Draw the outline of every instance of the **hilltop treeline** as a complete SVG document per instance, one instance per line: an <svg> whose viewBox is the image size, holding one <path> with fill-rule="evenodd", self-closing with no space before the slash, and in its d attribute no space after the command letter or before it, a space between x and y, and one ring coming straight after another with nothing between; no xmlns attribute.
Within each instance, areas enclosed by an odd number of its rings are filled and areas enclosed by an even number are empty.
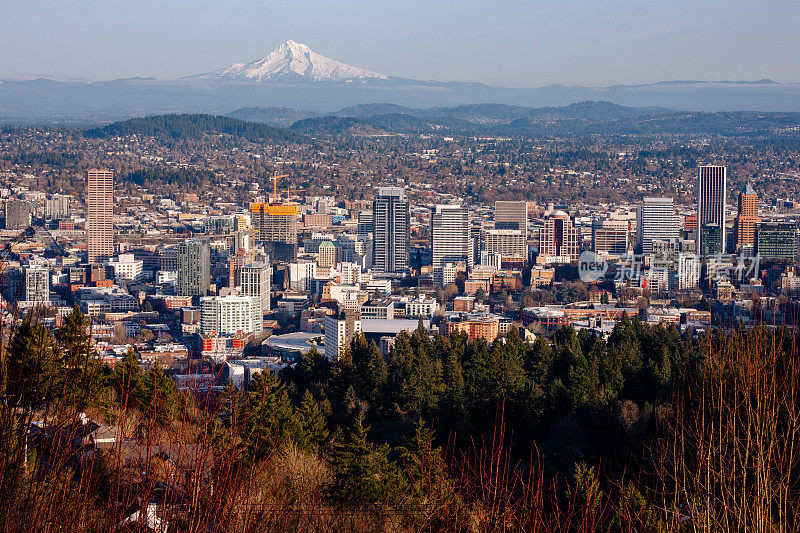
<svg viewBox="0 0 800 533"><path fill-rule="evenodd" d="M85 130L84 135L90 137L105 137L135 135L139 135L159 137L168 137L174 139L197 139L208 134L224 134L244 138L254 142L262 141L281 142L302 141L302 137L292 132L263 124L243 121L235 118L206 114L168 114L127 120L106 125L102 127Z"/></svg>
<svg viewBox="0 0 800 533"><path fill-rule="evenodd" d="M161 165L156 166L144 167L125 174L122 178L123 181L129 180L138 185L142 186L153 187L162 184L168 185L187 186L197 187L204 184L208 185L214 181L215 173L209 170L193 168L178 168Z"/></svg>
<svg viewBox="0 0 800 533"><path fill-rule="evenodd" d="M0 439L6 452L0 461L0 518L4 530L78 529L111 530L137 510L148 508L173 531L337 530L568 531L647 531L796 529L800 463L793 448L800 436L800 359L792 333L759 329L708 339L624 318L607 340L566 328L556 331L552 343L540 338L530 345L514 333L491 344L457 335L431 337L422 326L410 334L400 333L388 357L358 335L341 361L329 362L313 350L283 375L256 374L245 392L230 387L213 395L185 393L158 367L142 372L133 352L113 368L103 367L91 355L84 316L75 311L54 335L37 322L25 321L3 347ZM100 440L88 419L111 425ZM113 445L99 445L112 434L117 435Z"/></svg>

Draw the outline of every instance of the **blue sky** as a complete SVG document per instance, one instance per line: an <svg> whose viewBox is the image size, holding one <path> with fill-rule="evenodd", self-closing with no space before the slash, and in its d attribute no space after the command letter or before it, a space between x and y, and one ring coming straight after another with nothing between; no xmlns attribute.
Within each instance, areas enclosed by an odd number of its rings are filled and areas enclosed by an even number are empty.
<svg viewBox="0 0 800 533"><path fill-rule="evenodd" d="M785 82L800 82L800 39L796 38L800 19L800 3L795 0L564 0L426 1L406 0L402 2L313 0L271 2L262 0L0 0L3 23L0 33L0 78L51 76L100 80L134 76L174 78L213 70L235 62L253 60L290 38L308 45L315 51L346 63L392 75L421 79L476 81L511 87L532 87L551 84L607 85L681 79L757 79L766 77Z"/></svg>

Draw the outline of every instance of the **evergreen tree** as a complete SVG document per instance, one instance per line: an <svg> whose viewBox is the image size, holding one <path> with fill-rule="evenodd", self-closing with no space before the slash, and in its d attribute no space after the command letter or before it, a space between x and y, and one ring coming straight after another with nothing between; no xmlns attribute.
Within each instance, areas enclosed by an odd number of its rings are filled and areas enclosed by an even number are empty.
<svg viewBox="0 0 800 533"><path fill-rule="evenodd" d="M461 354L463 350L463 345L460 338L454 338L452 344L448 338L439 336L436 341L435 346L436 351L441 354L444 361L443 368L444 393L439 412L439 420L447 429L462 433L467 433L469 424L464 387L464 382L461 364Z"/></svg>
<svg viewBox="0 0 800 533"><path fill-rule="evenodd" d="M385 444L373 445L367 440L368 427L363 425L364 413L358 413L351 427L347 431L343 442L334 445L331 461L334 478L330 493L333 497L342 502L353 505L378 504L391 503L399 494L397 483L398 479L395 465L388 460L389 446Z"/></svg>
<svg viewBox="0 0 800 533"><path fill-rule="evenodd" d="M3 354L2 375L3 392L7 397L7 405L29 409L40 407L57 399L58 387L58 376L61 369L58 354L50 332L44 325L32 322L26 317L13 336L8 347Z"/></svg>
<svg viewBox="0 0 800 533"><path fill-rule="evenodd" d="M162 425L166 425L176 418L178 410L181 406L182 397L179 392L174 380L166 375L160 365L156 364L154 368L145 374L141 384L141 397L142 407L153 420Z"/></svg>
<svg viewBox="0 0 800 533"><path fill-rule="evenodd" d="M311 452L316 451L318 447L324 443L329 435L328 431L325 416L310 392L306 390L301 401L300 405L296 411L296 423L294 441L297 446L302 449Z"/></svg>
<svg viewBox="0 0 800 533"><path fill-rule="evenodd" d="M60 354L60 382L59 387L66 402L81 410L85 409L90 402L96 399L102 386L101 379L100 365L95 355L88 332L89 320L76 306L70 314L66 316L63 324L56 332L56 338Z"/></svg>
<svg viewBox="0 0 800 533"><path fill-rule="evenodd" d="M109 379L111 385L116 393L117 401L124 407L140 408L144 404L143 377L138 361L138 357L134 351L130 350L122 360L116 364Z"/></svg>
<svg viewBox="0 0 800 533"><path fill-rule="evenodd" d="M412 503L408 506L410 517L416 530L444 530L453 523L447 515L459 499L448 472L448 468L441 454L441 450L433 445L433 432L420 420L416 425L414 433L406 445L399 448L400 461L406 481L405 497Z"/></svg>
<svg viewBox="0 0 800 533"><path fill-rule="evenodd" d="M522 355L519 349L519 343L513 342L501 342L497 341L492 344L490 351L490 363L489 380L487 384L489 397L496 401L510 400L524 386L525 378Z"/></svg>
<svg viewBox="0 0 800 533"><path fill-rule="evenodd" d="M245 406L245 412L241 415L246 424L244 438L251 459L256 460L267 456L283 443L287 441L295 431L293 414L284 385L274 376L267 373L258 373L250 383Z"/></svg>

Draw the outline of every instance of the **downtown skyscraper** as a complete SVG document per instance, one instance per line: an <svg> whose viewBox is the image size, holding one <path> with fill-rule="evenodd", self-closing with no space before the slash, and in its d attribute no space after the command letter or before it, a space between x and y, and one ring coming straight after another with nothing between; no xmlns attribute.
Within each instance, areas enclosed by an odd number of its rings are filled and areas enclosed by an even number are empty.
<svg viewBox="0 0 800 533"><path fill-rule="evenodd" d="M88 170L85 175L86 181L86 230L88 263L93 264L101 263L114 255L113 233L114 173L110 170Z"/></svg>
<svg viewBox="0 0 800 533"><path fill-rule="evenodd" d="M724 253L726 242L726 234L725 221L727 190L727 170L726 166L708 165L698 167L697 207L698 220L699 250L712 250ZM706 240L715 239L714 243L702 241L707 234Z"/></svg>
<svg viewBox="0 0 800 533"><path fill-rule="evenodd" d="M663 197L645 197L642 204L637 211L637 245L641 247L642 253L653 253L653 240L670 239L677 239L680 235L680 218L675 212L673 198Z"/></svg>
<svg viewBox="0 0 800 533"><path fill-rule="evenodd" d="M377 272L393 273L405 271L408 267L410 235L410 207L403 188L396 187L381 187L373 204L373 269Z"/></svg>
<svg viewBox="0 0 800 533"><path fill-rule="evenodd" d="M473 242L470 236L469 215L467 207L460 205L436 205L431 208L431 242L432 264L433 268L450 263L464 262L468 268L472 268L474 255Z"/></svg>
<svg viewBox="0 0 800 533"><path fill-rule="evenodd" d="M744 189L739 195L738 200L738 212L735 220L734 229L735 236L734 240L736 248L734 252L752 253L755 245L755 239L756 225L761 221L758 215L758 196L749 182Z"/></svg>
<svg viewBox="0 0 800 533"><path fill-rule="evenodd" d="M178 295L183 296L206 296L210 288L210 272L211 264L210 243L207 238L189 238L178 246Z"/></svg>

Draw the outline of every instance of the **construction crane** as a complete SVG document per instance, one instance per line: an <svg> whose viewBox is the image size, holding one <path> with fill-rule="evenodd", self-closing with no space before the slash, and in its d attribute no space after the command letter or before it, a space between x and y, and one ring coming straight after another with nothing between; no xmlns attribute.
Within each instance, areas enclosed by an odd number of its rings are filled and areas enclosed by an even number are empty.
<svg viewBox="0 0 800 533"><path fill-rule="evenodd" d="M30 226L10 240L5 242L0 250L0 272L4 272L7 261L12 257L13 253L12 249L14 245L18 244L32 237L37 233L33 226Z"/></svg>
<svg viewBox="0 0 800 533"><path fill-rule="evenodd" d="M277 187L277 183L278 179L279 179L291 176L289 174L279 175L276 174L278 173L274 173L273 177L271 179L273 182L273 201L276 202L278 201Z"/></svg>
<svg viewBox="0 0 800 533"><path fill-rule="evenodd" d="M0 277L2 277L2 281L0 281L0 285L5 293L5 288L6 274L5 272L7 264L10 259L19 259L13 251L13 246L27 240L36 235L36 229L31 225L13 238L5 242L0 249ZM18 289L12 296L11 303L15 302L19 295L20 291Z"/></svg>

